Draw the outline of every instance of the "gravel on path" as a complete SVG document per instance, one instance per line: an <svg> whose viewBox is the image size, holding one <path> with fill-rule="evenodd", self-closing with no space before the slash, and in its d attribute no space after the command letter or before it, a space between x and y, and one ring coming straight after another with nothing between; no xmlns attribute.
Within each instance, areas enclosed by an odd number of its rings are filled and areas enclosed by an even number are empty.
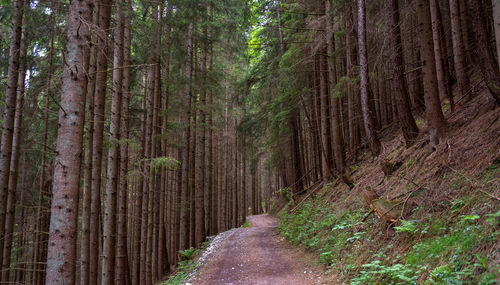
<svg viewBox="0 0 500 285"><path fill-rule="evenodd" d="M199 285L262 284L276 285L283 284L289 285L324 284L332 284L331 280L325 276L323 267L311 261L310 257L303 251L292 246L279 235L277 229L278 219L267 215L251 216L247 218L252 227L248 228L237 228L217 235L200 259L198 268L193 273L187 284Z"/></svg>

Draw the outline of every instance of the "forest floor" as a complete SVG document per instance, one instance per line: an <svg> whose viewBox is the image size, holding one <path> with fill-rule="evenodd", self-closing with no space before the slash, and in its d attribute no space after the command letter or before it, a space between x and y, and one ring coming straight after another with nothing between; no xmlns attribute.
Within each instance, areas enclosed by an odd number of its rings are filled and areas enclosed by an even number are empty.
<svg viewBox="0 0 500 285"><path fill-rule="evenodd" d="M219 235L212 243L200 260L200 265L187 284L205 285L214 284L332 284L324 274L325 268L317 262L315 257L301 249L293 246L278 234L277 228L279 220L268 215L260 215L247 217L251 227L234 229Z"/></svg>
<svg viewBox="0 0 500 285"><path fill-rule="evenodd" d="M417 123L422 131L416 143L410 147L406 147L401 133L396 125L386 127L381 134L383 152L375 158L366 152L350 165L351 175L356 185L350 188L337 179L319 189L311 186L302 196L282 195L277 197L270 213L280 218L279 231L291 244L303 247L316 254L321 263L328 265L329 273L336 275L334 284L500 284L500 109L482 85L477 80L472 94L456 100L457 108L453 113L447 103L443 104L443 111L448 124L435 151L429 153L427 129L424 118L417 116ZM364 200L369 189L373 190L380 199L368 206ZM379 217L381 212L390 214L395 223ZM373 205L378 206L381 211L374 213Z"/></svg>

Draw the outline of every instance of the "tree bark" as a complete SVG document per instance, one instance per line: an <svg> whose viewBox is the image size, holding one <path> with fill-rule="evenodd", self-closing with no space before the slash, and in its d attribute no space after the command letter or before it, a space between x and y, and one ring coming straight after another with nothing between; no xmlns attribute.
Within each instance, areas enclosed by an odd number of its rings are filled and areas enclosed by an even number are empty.
<svg viewBox="0 0 500 285"><path fill-rule="evenodd" d="M436 76L438 84L438 88L440 100L443 100L447 95L447 88L445 84L446 80L444 70L444 61L443 56L446 56L441 53L442 47L441 48L440 31L441 22L438 18L439 8L436 0L430 0L429 3L431 17L431 21L433 40L434 55L435 59Z"/></svg>
<svg viewBox="0 0 500 285"><path fill-rule="evenodd" d="M330 131L331 133L330 114L330 107L328 80L326 53L326 48L321 50L322 55L320 55L319 64L320 90L320 105L321 103L320 112L321 116L320 120L321 138L322 164L322 177L325 182L332 178L332 165L331 160L332 156L331 151L331 138Z"/></svg>
<svg viewBox="0 0 500 285"><path fill-rule="evenodd" d="M100 258L101 254L99 250L101 243L99 238L101 206L101 189L102 167L103 139L105 116L105 111L108 58L108 32L110 24L111 4L112 0L99 0L99 25L96 46L97 51L96 60L96 82L94 98L94 123L92 168L91 179L91 198L90 245L89 262L90 266L89 281L90 284L98 284Z"/></svg>
<svg viewBox="0 0 500 285"><path fill-rule="evenodd" d="M498 66L500 67L500 0L492 0L493 13L494 29L496 41L497 61Z"/></svg>
<svg viewBox="0 0 500 285"><path fill-rule="evenodd" d="M5 235L5 222L7 211L8 190L12 150L12 143L17 92L18 85L20 51L22 30L24 4L24 0L15 0L15 6L12 27L9 54L9 58L7 78L7 84L5 96L5 104L3 114L3 118L2 133L0 151L0 268L2 268L3 255Z"/></svg>
<svg viewBox="0 0 500 285"><path fill-rule="evenodd" d="M164 229L169 227L169 223L166 221L166 227L163 226L164 221L167 219L163 209L166 209L167 214L171 203L168 203L165 198L167 194L168 169L163 169L162 172L160 210L160 219L161 217L159 232L158 265L158 271L160 276L163 276L168 271L168 251L165 247L168 243L163 240L172 238L172 234L166 235L166 230ZM161 142L162 156L165 157L168 155L167 148L167 141L165 137L167 132L168 124L168 115L167 115L169 99L170 75L170 59L171 37L171 25L169 22L166 29L165 50L166 51L165 58L165 91L162 109L162 137ZM168 4L166 17L167 21L171 21L172 11L173 9L172 4ZM173 188L169 193L174 193Z"/></svg>
<svg viewBox="0 0 500 285"><path fill-rule="evenodd" d="M356 45L351 42L353 42L354 26L354 22L352 12L348 12L348 17L349 19L346 24L349 30L346 35L346 65L347 73L346 75L349 81L347 86L348 98L348 119L349 125L348 127L350 152L355 161L357 157L357 148L360 144L359 125L359 115L358 110L359 94L356 87L352 82L356 75L354 71L354 67L356 64Z"/></svg>
<svg viewBox="0 0 500 285"><path fill-rule="evenodd" d="M195 195L194 199L195 205L195 245L199 248L205 237L205 221L204 212L205 182L205 155L206 125L206 117L205 113L206 103L206 82L207 60L207 44L205 40L202 40L201 47L201 74L200 79L201 83L200 96L200 101L198 102L199 118L199 124L196 130L196 167L195 190ZM207 26L204 26L202 36L206 38L208 35L208 31Z"/></svg>
<svg viewBox="0 0 500 285"><path fill-rule="evenodd" d="M208 130L208 151L207 174L209 198L211 203L209 208L210 214L209 234L212 235L218 232L218 222L217 224L218 217L217 213L218 203L218 184L216 172L217 172L217 156L215 155L214 136L214 132L212 127L214 124L213 115L213 111L209 111L207 120ZM208 34L209 44L209 59L208 66L207 83L211 83L211 74L213 70L213 45L210 41L213 41L213 6L210 6L209 19L210 22ZM208 105L211 109L214 103L213 100L213 92L209 89L207 93L208 99Z"/></svg>
<svg viewBox="0 0 500 285"><path fill-rule="evenodd" d="M391 28L392 53L394 70L395 90L395 96L398 108L399 119L405 141L407 147L413 145L418 134L418 129L416 125L415 120L411 112L408 90L404 76L403 49L401 38L400 26L399 7L398 0L390 0Z"/></svg>
<svg viewBox="0 0 500 285"><path fill-rule="evenodd" d="M118 200L117 189L119 176L120 146L119 148L120 136L120 115L122 106L122 102L123 56L124 52L123 47L123 21L122 4L117 2L116 9L116 24L114 30L114 44L113 67L112 90L110 123L109 136L110 146L108 151L107 174L105 195L103 227L103 245L102 268L102 275L101 280L102 284L114 284L115 276L115 258L117 200Z"/></svg>
<svg viewBox="0 0 500 285"><path fill-rule="evenodd" d="M332 125L333 151L336 169L343 177L345 170L345 165L344 144L342 134L342 130L340 122L340 106L341 102L339 97L335 96L331 99L332 105ZM326 30L327 32L326 37L328 49L327 48L328 56L328 68L330 92L334 89L337 83L335 49L335 37L333 29L333 13L330 0L326 1L325 11L327 14L327 25Z"/></svg>
<svg viewBox="0 0 500 285"><path fill-rule="evenodd" d="M123 18L123 63L122 88L122 98L120 124L120 132L121 136L120 147L120 157L119 180L118 188L117 243L115 281L116 284L130 284L130 273L128 269L129 265L127 247L127 228L128 206L128 191L129 177L128 173L129 147L128 141L129 135L129 112L130 90L131 79L130 70L131 34L131 23L130 12L132 12L131 0L125 0Z"/></svg>
<svg viewBox="0 0 500 285"><path fill-rule="evenodd" d="M186 83L184 87L184 107L186 110L182 118L181 123L185 125L182 139L184 144L182 151L182 170L181 193L179 208L180 207L180 222L179 245L179 250L184 250L188 247L189 234L186 230L189 221L188 202L189 185L188 181L189 177L189 157L190 151L189 147L191 133L190 126L191 109L190 104L192 94L191 93L191 82L192 72L191 61L193 50L193 23L189 23L188 29L187 42L186 68L185 75Z"/></svg>
<svg viewBox="0 0 500 285"><path fill-rule="evenodd" d="M465 62L464 49L462 33L460 21L460 14L459 9L458 0L449 0L450 9L451 29L453 49L455 72L457 79L457 86L459 94L462 95L466 94L466 93L469 88L469 81L465 66Z"/></svg>
<svg viewBox="0 0 500 285"><path fill-rule="evenodd" d="M358 0L358 15L359 51L360 73L360 81L361 103L365 130L368 142L373 156L378 156L381 150L381 146L376 131L376 125L374 115L369 107L369 96L368 91L369 87L367 54L366 39L366 30L365 7L365 0Z"/></svg>
<svg viewBox="0 0 500 285"><path fill-rule="evenodd" d="M91 195L93 146L94 106L94 96L96 84L95 76L96 66L96 57L97 49L95 45L91 45L90 58L87 97L87 109L85 141L85 154L84 171L82 211L82 222L81 231L82 231L80 247L81 247L80 258L81 262L80 271L80 285L88 285L90 276L90 238L91 218ZM93 14L93 22L97 27L99 18L99 8L97 5ZM92 32L92 42L96 41L96 34ZM48 109L48 101L47 99L46 104ZM53 43L53 36L52 38L52 45Z"/></svg>
<svg viewBox="0 0 500 285"><path fill-rule="evenodd" d="M94 1L72 1L69 7L67 42L62 88L61 109L59 113L59 126L57 140L57 153L54 174L53 196L51 210L51 217L48 248L46 284L74 284L75 278L76 249L78 206L78 194L82 149L86 88L87 90L87 73L89 62L89 51L88 44L90 40L90 31L87 24L92 21L92 13Z"/></svg>
<svg viewBox="0 0 500 285"><path fill-rule="evenodd" d="M8 190L8 196L5 229L5 238L3 254L3 265L1 279L3 283L10 283L10 278L11 256L14 228L16 201L18 178L18 173L21 139L24 101L25 82L26 74L26 58L28 42L27 41L26 32L23 32L20 53L19 76L18 76L16 105L14 125L12 144L12 150L10 168Z"/></svg>
<svg viewBox="0 0 500 285"><path fill-rule="evenodd" d="M489 39L484 15L485 15L481 0L468 0L467 2L469 10L471 14L472 24L476 42L475 48L473 53L476 55L479 60L479 66L483 80L497 104L500 104L500 77L499 66L497 65Z"/></svg>
<svg viewBox="0 0 500 285"><path fill-rule="evenodd" d="M420 0L417 3L417 8L419 24L419 29L420 53L422 65L422 72L424 88L424 97L426 109L426 116L428 120L431 140L431 147L439 143L439 137L441 132L445 125L445 120L442 111L438 93L435 59L433 50L432 29L429 5L428 1Z"/></svg>
<svg viewBox="0 0 500 285"><path fill-rule="evenodd" d="M132 271L132 284L135 285L141 284L141 246L143 238L142 231L142 207L144 198L143 193L144 175L141 173L138 177L137 189L136 190L135 206L136 212L135 211L134 234L133 252L132 254L133 258ZM143 72L143 88L142 109L144 110L141 121L142 149L141 157L145 157L146 139L146 127L147 115L145 111L146 110L147 92L147 73L145 69ZM143 172L145 166L145 162L140 162L140 168Z"/></svg>

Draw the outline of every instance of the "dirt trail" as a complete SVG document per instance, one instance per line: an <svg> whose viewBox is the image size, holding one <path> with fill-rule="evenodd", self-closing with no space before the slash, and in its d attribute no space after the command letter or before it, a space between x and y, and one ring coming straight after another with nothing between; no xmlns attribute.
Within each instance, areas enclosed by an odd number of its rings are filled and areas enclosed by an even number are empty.
<svg viewBox="0 0 500 285"><path fill-rule="evenodd" d="M271 285L284 284L331 284L321 274L324 270L318 265L313 265L310 257L302 251L292 246L281 237L277 231L278 219L265 215L247 217L252 227L231 230L226 236L216 242L215 249L213 253L203 261L201 267L196 271L195 276L188 282L194 285L231 284L267 284Z"/></svg>

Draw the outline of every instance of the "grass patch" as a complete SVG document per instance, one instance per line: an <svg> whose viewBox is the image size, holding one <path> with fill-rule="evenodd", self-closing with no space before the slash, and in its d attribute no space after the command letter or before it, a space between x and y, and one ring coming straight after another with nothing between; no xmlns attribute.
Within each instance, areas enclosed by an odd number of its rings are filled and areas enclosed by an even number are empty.
<svg viewBox="0 0 500 285"><path fill-rule="evenodd" d="M177 285L184 284L187 280L189 276L194 270L198 264L194 258L202 253L202 249L196 248L191 247L191 248L184 250L179 251L179 256L181 257L182 261L179 262L176 272L169 277L169 279L161 283L161 285Z"/></svg>

